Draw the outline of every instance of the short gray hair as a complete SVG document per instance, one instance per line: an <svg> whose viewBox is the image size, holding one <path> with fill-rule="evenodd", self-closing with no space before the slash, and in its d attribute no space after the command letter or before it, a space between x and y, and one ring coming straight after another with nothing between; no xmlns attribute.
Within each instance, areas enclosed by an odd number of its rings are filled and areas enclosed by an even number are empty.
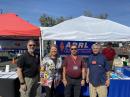
<svg viewBox="0 0 130 97"><path fill-rule="evenodd" d="M32 39L31 39L27 41L27 44L29 44L30 42L34 42L32 43L36 44L34 40Z"/></svg>
<svg viewBox="0 0 130 97"><path fill-rule="evenodd" d="M101 45L98 43L94 43L92 46L92 50L94 47L99 47L97 48L101 49Z"/></svg>

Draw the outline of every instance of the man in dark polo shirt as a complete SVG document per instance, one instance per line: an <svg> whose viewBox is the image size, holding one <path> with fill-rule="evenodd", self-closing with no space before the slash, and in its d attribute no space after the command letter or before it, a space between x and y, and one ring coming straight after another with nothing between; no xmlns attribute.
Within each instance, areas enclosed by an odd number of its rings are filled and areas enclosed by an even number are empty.
<svg viewBox="0 0 130 97"><path fill-rule="evenodd" d="M39 97L37 93L36 94L38 85L39 69L39 65L40 67L39 61L40 63L39 58L39 56L35 53L36 45L34 41L33 40L29 40L27 43L27 52L20 56L20 57L17 62L17 72L20 82L20 89L21 97Z"/></svg>
<svg viewBox="0 0 130 97"><path fill-rule="evenodd" d="M82 85L86 84L85 83L85 73L86 65L82 57L78 56L77 53L77 46L75 45L71 45L70 50L71 48L71 55L66 57L63 64L63 83L65 87L65 92L64 90L65 97L70 97L71 95L71 91L72 87L74 91L74 97L79 97L80 95L81 84Z"/></svg>
<svg viewBox="0 0 130 97"><path fill-rule="evenodd" d="M101 44L96 43L92 45L92 49L93 53L89 56L88 61L88 67L87 76L88 74L87 79L87 83L89 80L89 87L90 97L97 97L97 93L98 95L98 97L107 97L107 87L108 87L110 83L109 76L110 66L107 61L104 55L100 53L101 46L99 45Z"/></svg>

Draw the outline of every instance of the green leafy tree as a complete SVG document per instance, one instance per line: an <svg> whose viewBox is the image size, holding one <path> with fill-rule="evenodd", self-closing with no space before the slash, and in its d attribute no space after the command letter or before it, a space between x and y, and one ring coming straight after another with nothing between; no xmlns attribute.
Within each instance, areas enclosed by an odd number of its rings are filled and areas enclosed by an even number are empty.
<svg viewBox="0 0 130 97"><path fill-rule="evenodd" d="M97 18L102 19L107 19L108 18L108 14L106 13L102 13L98 15L97 16L92 14L92 12L88 10L89 11L84 11L83 15L85 16Z"/></svg>
<svg viewBox="0 0 130 97"><path fill-rule="evenodd" d="M64 21L72 18L73 17L65 17L61 16L56 18L50 16L46 14L43 14L39 19L39 20L41 24L41 26L46 27L50 27L60 23Z"/></svg>
<svg viewBox="0 0 130 97"><path fill-rule="evenodd" d="M40 19L41 26L48 27L55 25L56 23L55 19L53 17L46 15L48 14L44 14L40 17L39 21Z"/></svg>

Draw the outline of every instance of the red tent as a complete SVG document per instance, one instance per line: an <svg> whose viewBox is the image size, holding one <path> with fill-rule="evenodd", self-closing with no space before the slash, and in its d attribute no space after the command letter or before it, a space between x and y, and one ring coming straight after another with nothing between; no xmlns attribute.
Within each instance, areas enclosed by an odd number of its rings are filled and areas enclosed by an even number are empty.
<svg viewBox="0 0 130 97"><path fill-rule="evenodd" d="M39 37L40 35L40 28L37 27L24 20L15 14L9 13L11 14L0 14L0 37L6 36L9 37L7 36L11 36L22 37L20 36L25 37Z"/></svg>

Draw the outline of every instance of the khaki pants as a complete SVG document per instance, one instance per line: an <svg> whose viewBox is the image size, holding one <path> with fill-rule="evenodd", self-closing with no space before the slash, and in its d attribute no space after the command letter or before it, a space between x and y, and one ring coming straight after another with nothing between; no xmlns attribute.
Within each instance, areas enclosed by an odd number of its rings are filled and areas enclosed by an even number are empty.
<svg viewBox="0 0 130 97"><path fill-rule="evenodd" d="M25 82L27 86L27 91L22 91L24 90L20 89L21 96L19 97L40 97L40 91L41 93L40 89L38 92L39 85L38 84L38 76L37 76L33 78L25 77Z"/></svg>
<svg viewBox="0 0 130 97"><path fill-rule="evenodd" d="M97 97L97 93L98 95L98 97L107 97L107 87L104 85L99 86L95 87L90 83L89 82L89 87L90 97Z"/></svg>

